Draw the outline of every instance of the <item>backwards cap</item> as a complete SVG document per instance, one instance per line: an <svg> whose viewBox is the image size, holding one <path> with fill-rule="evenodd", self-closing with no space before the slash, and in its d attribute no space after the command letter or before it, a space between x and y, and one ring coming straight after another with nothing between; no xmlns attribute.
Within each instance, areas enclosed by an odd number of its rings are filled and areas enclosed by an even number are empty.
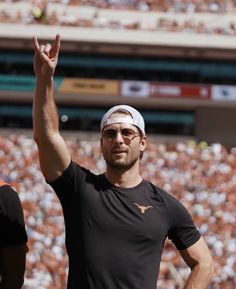
<svg viewBox="0 0 236 289"><path fill-rule="evenodd" d="M145 125L144 120L142 116L137 110L130 106L126 105L117 105L108 110L104 115L101 121L101 126L100 124L101 131L102 131L104 127L110 124L123 122L131 124L137 127L141 130L142 134L145 135ZM126 111L132 116L129 118L125 117L111 118L109 117L116 111L121 109Z"/></svg>

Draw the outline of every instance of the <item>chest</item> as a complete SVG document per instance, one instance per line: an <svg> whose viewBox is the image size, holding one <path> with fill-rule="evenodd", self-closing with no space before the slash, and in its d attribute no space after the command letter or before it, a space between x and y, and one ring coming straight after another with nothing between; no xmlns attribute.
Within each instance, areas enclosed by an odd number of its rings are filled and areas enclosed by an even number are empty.
<svg viewBox="0 0 236 289"><path fill-rule="evenodd" d="M102 232L103 236L106 235L110 238L137 240L147 240L155 242L158 240L164 240L167 234L169 223L168 213L163 202L158 201L146 190L129 191L111 190L95 190L89 186L82 192L79 206L83 227L86 232L91 231Z"/></svg>

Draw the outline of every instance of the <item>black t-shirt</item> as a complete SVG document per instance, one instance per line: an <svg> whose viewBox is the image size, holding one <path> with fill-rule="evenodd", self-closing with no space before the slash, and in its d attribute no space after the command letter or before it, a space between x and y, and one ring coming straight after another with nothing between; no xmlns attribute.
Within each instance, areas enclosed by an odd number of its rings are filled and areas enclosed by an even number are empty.
<svg viewBox="0 0 236 289"><path fill-rule="evenodd" d="M0 248L15 245L23 244L27 242L27 237L23 215L23 212L19 197L16 191L12 189L9 185L5 184L5 185L0 186L0 226L1 230L0 243Z"/></svg>
<svg viewBox="0 0 236 289"><path fill-rule="evenodd" d="M156 284L163 245L166 237L170 238L178 249L184 249L192 245L199 239L200 235L187 211L182 204L173 197L149 182L144 180L134 188L119 188L109 183L103 174L95 175L86 169L81 167L72 161L62 176L50 184L54 189L61 202L64 214L66 234L66 246L69 258L68 289L156 289Z"/></svg>

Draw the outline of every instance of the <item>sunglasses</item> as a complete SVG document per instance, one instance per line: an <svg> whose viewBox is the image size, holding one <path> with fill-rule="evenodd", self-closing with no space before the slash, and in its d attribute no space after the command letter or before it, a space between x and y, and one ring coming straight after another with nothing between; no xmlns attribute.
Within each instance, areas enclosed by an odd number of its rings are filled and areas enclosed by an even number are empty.
<svg viewBox="0 0 236 289"><path fill-rule="evenodd" d="M124 128L119 130L112 129L108 129L103 131L102 134L102 138L109 140L112 140L116 138L119 132L123 138L123 139L131 141L132 140L136 137L140 135L141 134L129 128Z"/></svg>

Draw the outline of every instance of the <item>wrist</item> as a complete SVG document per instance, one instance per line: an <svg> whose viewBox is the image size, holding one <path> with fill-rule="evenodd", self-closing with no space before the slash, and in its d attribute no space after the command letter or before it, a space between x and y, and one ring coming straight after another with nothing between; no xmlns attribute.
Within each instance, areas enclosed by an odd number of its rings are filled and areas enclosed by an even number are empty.
<svg viewBox="0 0 236 289"><path fill-rule="evenodd" d="M36 85L43 86L49 86L53 85L53 76L48 78L40 77L36 77Z"/></svg>

